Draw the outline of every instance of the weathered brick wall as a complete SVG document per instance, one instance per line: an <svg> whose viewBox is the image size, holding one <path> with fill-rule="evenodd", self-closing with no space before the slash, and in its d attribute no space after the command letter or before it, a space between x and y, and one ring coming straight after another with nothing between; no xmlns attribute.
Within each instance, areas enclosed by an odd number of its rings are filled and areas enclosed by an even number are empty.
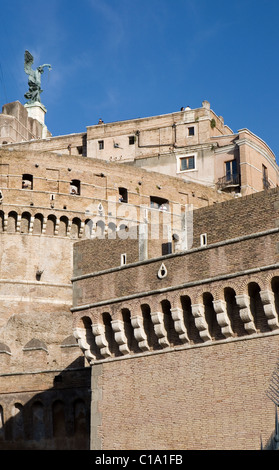
<svg viewBox="0 0 279 470"><path fill-rule="evenodd" d="M135 449L236 450L260 450L262 440L264 447L274 429L274 404L266 396L271 374L278 358L279 337L278 336L249 339L211 346L205 346L185 350L112 362L92 367L93 378L95 373L95 368L100 367L98 381L99 395L98 410L93 419L102 425L91 432L95 440L91 444L93 448L97 445L104 449Z"/></svg>
<svg viewBox="0 0 279 470"><path fill-rule="evenodd" d="M279 324L278 319L278 237L277 216L279 193L275 190L227 203L194 212L194 248L188 252L161 257L90 275L90 251L83 271L79 264L79 274L86 275L74 281L74 327L79 343L92 367L92 385L94 399L92 403L91 448L109 449L259 449L262 441L265 447L274 429L274 405L266 394L271 376L278 359ZM208 234L209 246L199 247L199 235L204 232ZM160 279L157 274L163 261L168 275ZM85 246L81 242L74 247L77 251ZM238 225L230 225L230 221L237 221Z"/></svg>
<svg viewBox="0 0 279 470"><path fill-rule="evenodd" d="M187 252L156 259L135 265L94 275L94 277L78 280L79 296L79 303L84 304L95 302L106 301L136 294L156 291L189 283L217 276L236 273L251 269L278 263L279 255L277 244L278 240L277 223L279 194L277 190L260 193L209 208L194 211L194 245L194 249ZM91 249L86 251L87 259L84 269L80 267L78 275L92 273L90 265L94 266L93 243ZM157 274L163 260L169 274L163 279L158 279ZM199 249L201 233L207 233L208 241L208 246ZM80 243L74 247L77 252L87 248ZM268 230L272 231L268 234L257 236L256 234ZM226 239L234 239L232 243L227 243ZM224 242L215 247L210 244ZM90 294L94 291L94 300Z"/></svg>
<svg viewBox="0 0 279 470"><path fill-rule="evenodd" d="M90 396L90 372L88 368L77 368L73 370L69 368L63 371L39 371L35 374L26 372L18 374L0 374L1 387L0 396L0 450L63 450L82 450L89 449Z"/></svg>
<svg viewBox="0 0 279 470"><path fill-rule="evenodd" d="M200 246L200 234L206 233L208 244L214 243L239 237L249 234L263 231L277 227L279 224L279 195L278 188L271 190L258 192L248 196L226 202L213 207L202 208L194 212L194 247Z"/></svg>

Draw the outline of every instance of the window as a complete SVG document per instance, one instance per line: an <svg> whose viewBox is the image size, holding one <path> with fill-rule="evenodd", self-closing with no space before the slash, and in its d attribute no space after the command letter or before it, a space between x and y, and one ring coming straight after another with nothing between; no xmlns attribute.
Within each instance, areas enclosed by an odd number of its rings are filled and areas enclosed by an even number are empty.
<svg viewBox="0 0 279 470"><path fill-rule="evenodd" d="M98 141L99 149L99 150L103 150L104 148L104 142L105 141L102 140Z"/></svg>
<svg viewBox="0 0 279 470"><path fill-rule="evenodd" d="M127 262L126 258L126 254L121 254L121 266L124 265L126 265L126 260Z"/></svg>
<svg viewBox="0 0 279 470"><path fill-rule="evenodd" d="M75 195L80 195L80 181L78 180L72 180L70 184L70 194Z"/></svg>
<svg viewBox="0 0 279 470"><path fill-rule="evenodd" d="M203 234L201 234L200 237L200 246L206 246L207 244L207 234L205 233Z"/></svg>
<svg viewBox="0 0 279 470"><path fill-rule="evenodd" d="M194 136L195 134L195 128L193 127L189 127L188 130L188 136Z"/></svg>
<svg viewBox="0 0 279 470"><path fill-rule="evenodd" d="M166 199L159 197L154 196L150 196L150 207L156 209L158 209L164 211L168 211L169 209L169 201Z"/></svg>
<svg viewBox="0 0 279 470"><path fill-rule="evenodd" d="M131 145L135 144L135 136L129 136L129 145Z"/></svg>
<svg viewBox="0 0 279 470"><path fill-rule="evenodd" d="M184 171L191 170L195 169L195 156L193 155L194 156L181 157L179 160L180 165L179 166L179 171Z"/></svg>
<svg viewBox="0 0 279 470"><path fill-rule="evenodd" d="M234 160L228 161L225 163L226 177L226 181L235 181L238 175L237 170L237 162L234 158Z"/></svg>
<svg viewBox="0 0 279 470"><path fill-rule="evenodd" d="M128 193L127 189L123 187L119 187L118 192L119 190L119 202L127 203L128 201Z"/></svg>
<svg viewBox="0 0 279 470"><path fill-rule="evenodd" d="M29 174L23 174L22 177L22 189L33 189L33 176Z"/></svg>

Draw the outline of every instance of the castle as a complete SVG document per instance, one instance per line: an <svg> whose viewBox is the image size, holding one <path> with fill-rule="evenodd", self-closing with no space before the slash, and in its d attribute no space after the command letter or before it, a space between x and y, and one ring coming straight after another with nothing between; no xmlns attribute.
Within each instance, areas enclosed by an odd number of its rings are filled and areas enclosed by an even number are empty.
<svg viewBox="0 0 279 470"><path fill-rule="evenodd" d="M258 449L261 441L264 447L271 446L274 429L274 407L277 403L277 391L269 386L278 360L279 216L278 169L274 154L265 142L245 128L234 133L204 100L198 109L183 108L170 114L113 123L96 122L81 133L53 137L45 126L45 108L39 103L29 108L17 101L3 106L0 118L0 235L1 239L0 290L0 449Z"/></svg>

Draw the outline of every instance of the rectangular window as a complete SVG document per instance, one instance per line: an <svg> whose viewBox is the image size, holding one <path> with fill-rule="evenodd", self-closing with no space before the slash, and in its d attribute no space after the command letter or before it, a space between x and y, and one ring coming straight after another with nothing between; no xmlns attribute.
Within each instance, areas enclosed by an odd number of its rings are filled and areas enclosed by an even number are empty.
<svg viewBox="0 0 279 470"><path fill-rule="evenodd" d="M72 180L70 183L70 194L75 195L80 195L80 180Z"/></svg>
<svg viewBox="0 0 279 470"><path fill-rule="evenodd" d="M226 181L232 181L236 179L237 177L237 162L234 158L234 160L228 161L225 163L226 175Z"/></svg>
<svg viewBox="0 0 279 470"><path fill-rule="evenodd" d="M123 187L119 187L118 189L119 193L119 202L127 203L128 201L128 193L127 189Z"/></svg>
<svg viewBox="0 0 279 470"><path fill-rule="evenodd" d="M180 158L180 166L179 171L184 171L191 170L195 169L195 157L193 156L187 156L189 157L184 157Z"/></svg>
<svg viewBox="0 0 279 470"><path fill-rule="evenodd" d="M150 196L150 207L156 209L158 209L162 211L169 211L169 201L166 199L154 196Z"/></svg>
<svg viewBox="0 0 279 470"><path fill-rule="evenodd" d="M126 265L126 254L121 254L121 266Z"/></svg>
<svg viewBox="0 0 279 470"><path fill-rule="evenodd" d="M195 128L193 127L189 127L188 130L188 136L194 136L195 134Z"/></svg>
<svg viewBox="0 0 279 470"><path fill-rule="evenodd" d="M206 246L207 244L207 234L205 233L203 234L201 234L200 237L200 246Z"/></svg>
<svg viewBox="0 0 279 470"><path fill-rule="evenodd" d="M129 136L129 145L131 145L135 144L135 136Z"/></svg>
<svg viewBox="0 0 279 470"><path fill-rule="evenodd" d="M104 142L105 141L102 140L98 141L99 146L99 150L105 149L104 148Z"/></svg>
<svg viewBox="0 0 279 470"><path fill-rule="evenodd" d="M29 174L23 174L22 177L22 189L33 189L33 176Z"/></svg>

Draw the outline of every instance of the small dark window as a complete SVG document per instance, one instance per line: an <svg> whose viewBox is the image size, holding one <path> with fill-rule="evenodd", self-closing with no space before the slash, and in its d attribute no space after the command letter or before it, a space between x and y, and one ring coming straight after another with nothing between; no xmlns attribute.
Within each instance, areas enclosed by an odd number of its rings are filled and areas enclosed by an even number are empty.
<svg viewBox="0 0 279 470"><path fill-rule="evenodd" d="M195 135L195 131L194 127L189 127L188 130L188 136L194 136Z"/></svg>
<svg viewBox="0 0 279 470"><path fill-rule="evenodd" d="M154 196L150 196L150 207L156 209L158 209L162 211L168 211L169 209L169 201L166 199Z"/></svg>
<svg viewBox="0 0 279 470"><path fill-rule="evenodd" d="M135 144L135 136L129 136L129 145L131 145Z"/></svg>
<svg viewBox="0 0 279 470"><path fill-rule="evenodd" d="M22 189L33 189L33 176L29 174L23 174L22 177Z"/></svg>
<svg viewBox="0 0 279 470"><path fill-rule="evenodd" d="M70 184L70 194L75 195L80 195L80 181L78 180L72 180Z"/></svg>
<svg viewBox="0 0 279 470"><path fill-rule="evenodd" d="M119 192L119 202L127 203L128 201L128 193L127 189L123 187L120 187L118 188Z"/></svg>
<svg viewBox="0 0 279 470"><path fill-rule="evenodd" d="M102 140L98 141L99 146L99 150L103 150L104 148L104 142L105 141Z"/></svg>

